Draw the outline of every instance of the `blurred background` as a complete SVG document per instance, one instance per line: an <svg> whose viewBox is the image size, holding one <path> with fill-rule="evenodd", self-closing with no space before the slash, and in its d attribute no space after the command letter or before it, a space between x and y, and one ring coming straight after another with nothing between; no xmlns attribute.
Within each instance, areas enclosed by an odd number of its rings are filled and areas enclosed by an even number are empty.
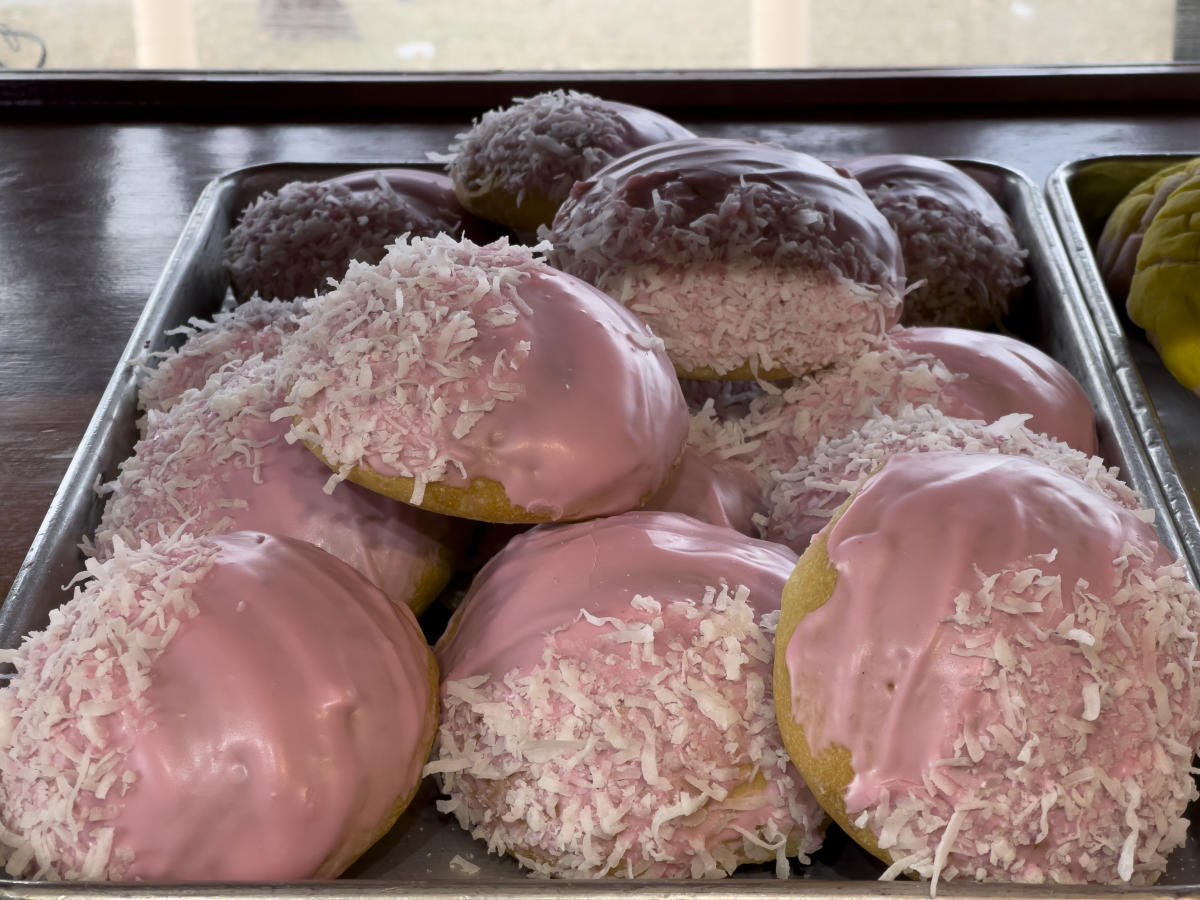
<svg viewBox="0 0 1200 900"><path fill-rule="evenodd" d="M1193 58L1200 0L0 0L0 67L20 69L158 69L418 71L789 68L1058 64L1152 63Z"/></svg>

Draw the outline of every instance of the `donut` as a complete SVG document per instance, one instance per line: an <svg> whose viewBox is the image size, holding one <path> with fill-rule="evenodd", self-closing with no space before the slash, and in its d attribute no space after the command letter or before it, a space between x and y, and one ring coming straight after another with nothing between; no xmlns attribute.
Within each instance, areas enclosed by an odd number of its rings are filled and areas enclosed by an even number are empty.
<svg viewBox="0 0 1200 900"><path fill-rule="evenodd" d="M681 378L772 379L801 374L856 355L898 322L905 280L900 248L896 235L857 182L810 156L770 144L735 139L699 138L669 141L629 153L576 184L543 236L550 242L549 263L592 283L638 313L663 340Z"/></svg>
<svg viewBox="0 0 1200 900"><path fill-rule="evenodd" d="M1146 229L1138 254L1125 307L1131 320L1145 330L1147 338L1158 353L1163 364L1181 385L1200 397L1200 291L1196 288L1200 280L1200 165L1171 192Z"/></svg>
<svg viewBox="0 0 1200 900"><path fill-rule="evenodd" d="M901 322L906 325L938 325L968 328L997 327L1028 280L1025 263L1027 252L1020 247L1011 220L994 197L966 172L942 160L913 154L888 154L847 158L835 164L856 179L899 236L909 288L905 295Z"/></svg>
<svg viewBox="0 0 1200 900"><path fill-rule="evenodd" d="M1027 424L1031 430L1049 435L1089 455L1095 455L1098 447L1097 426L1094 407L1081 385L1062 364L1031 344L1006 335L961 328L916 327L895 329L889 338L903 350L935 356L956 377L943 388L944 399L939 406L954 415L991 421L1012 412L1028 413L1030 418Z"/></svg>
<svg viewBox="0 0 1200 900"><path fill-rule="evenodd" d="M386 246L405 234L433 236L443 232L458 236L464 229L464 213L454 194L453 184L444 174L417 169L391 168L355 172L322 181L292 181L275 192L265 192L244 209L228 234L223 260L234 297L242 303L256 294L272 300L310 296L325 289L329 278L341 278L352 259L375 263L382 257Z"/></svg>
<svg viewBox="0 0 1200 900"><path fill-rule="evenodd" d="M277 415L295 420L289 437L303 441L331 467L333 479L348 479L400 500L466 519L513 523L577 519L632 510L659 489L681 453L688 429L687 408L661 342L633 315L594 288L539 261L529 248L500 241L484 246L443 236L395 244L377 266L354 264L335 289L306 303L307 314L280 354L297 377Z"/></svg>
<svg viewBox="0 0 1200 900"><path fill-rule="evenodd" d="M182 536L134 548L118 545L112 560L89 564L85 580L42 630L2 656L17 672L0 690L0 714L5 754L0 781L0 857L10 877L45 880L136 881L288 880L335 877L388 829L416 792L436 727L437 669L413 614L395 606L353 570L307 542L243 531L213 538Z"/></svg>
<svg viewBox="0 0 1200 900"><path fill-rule="evenodd" d="M442 673L441 722L427 772L437 775L446 798L438 804L493 852L509 854L539 874L564 877L722 877L742 863L773 862L786 874L788 856L806 858L820 846L824 818L779 743L770 693L772 633L780 592L797 558L785 548L675 514L637 511L582 523L540 526L516 538L480 572L435 650Z"/></svg>
<svg viewBox="0 0 1200 900"><path fill-rule="evenodd" d="M167 412L148 412L146 431L105 491L109 495L94 540L94 554L103 559L111 555L116 537L133 546L184 530L199 536L243 530L259 530L310 541L358 570L396 603L422 611L451 578L456 550L464 541L462 522L405 505L349 483L326 492L330 471L304 447L285 442L290 423L271 420L272 411L281 404L291 377L277 357L267 361L256 355L242 364L216 372L201 388L185 392Z"/></svg>
<svg viewBox="0 0 1200 900"><path fill-rule="evenodd" d="M775 659L775 693L784 743L824 808L851 837L888 864L884 879L908 872L929 880L931 896L943 878L1042 883L1151 883L1187 835L1186 804L1198 796L1190 768L1200 734L1200 667L1196 666L1200 595L1160 543L1145 514L1128 509L1073 477L1026 457L952 451L893 454L807 549L784 590Z"/></svg>
<svg viewBox="0 0 1200 900"><path fill-rule="evenodd" d="M634 150L663 141L694 136L691 131L667 117L653 111L575 91L554 90L515 100L511 105L486 112L452 143L447 170L462 206L481 217L508 226L524 238L535 234L539 226L548 225L575 182L588 177L611 160Z"/></svg>
<svg viewBox="0 0 1200 900"><path fill-rule="evenodd" d="M1137 258L1147 229L1154 220L1162 206L1176 189L1200 170L1200 155L1166 167L1139 182L1121 199L1108 215L1096 245L1097 264L1111 298L1118 303L1125 302L1136 267Z"/></svg>
<svg viewBox="0 0 1200 900"><path fill-rule="evenodd" d="M137 361L139 374L138 403L140 410L166 412L186 390L202 388L209 376L226 366L239 364L257 354L269 360L277 354L282 336L295 328L295 317L302 312L297 300L266 300L256 297L229 310L217 312L211 319L193 318L185 325L170 331L169 335L183 335L183 345L147 355Z"/></svg>
<svg viewBox="0 0 1200 900"><path fill-rule="evenodd" d="M927 404L903 409L895 416L878 414L844 436L819 441L811 456L800 457L788 471L774 474L763 537L786 545L802 554L815 534L826 525L852 492L888 458L898 452L925 452L949 450L1028 456L1075 477L1128 508L1141 509L1141 497L1118 477L1118 469L1106 467L1102 461L1025 427L1029 417L1015 412L991 422L950 417Z"/></svg>
<svg viewBox="0 0 1200 900"><path fill-rule="evenodd" d="M966 329L921 327L896 329L854 359L834 365L770 392L762 391L752 399L744 417L722 422L726 457L743 460L755 470L769 493L773 472L788 472L799 458L813 455L819 441L844 437L879 413L894 416L911 406L930 404L950 416L991 422L1013 413L1029 414L1028 429L1064 441L1087 455L1095 454L1097 443L1094 412L1086 393L1063 366L1038 349L1005 336Z"/></svg>

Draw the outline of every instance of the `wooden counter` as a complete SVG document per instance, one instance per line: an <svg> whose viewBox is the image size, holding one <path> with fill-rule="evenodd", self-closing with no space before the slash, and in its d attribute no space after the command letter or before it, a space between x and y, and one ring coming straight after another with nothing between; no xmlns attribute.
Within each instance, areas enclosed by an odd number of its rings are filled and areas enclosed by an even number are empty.
<svg viewBox="0 0 1200 900"><path fill-rule="evenodd" d="M989 159L1021 170L1040 185L1057 164L1091 154L1200 151L1200 66L1146 68L844 73L654 73L646 75L433 77L168 75L114 76L0 74L0 596L6 595L94 409L197 195L210 179L227 170L270 161L424 162L428 153L442 151L474 115L519 96L561 85L662 108L699 133L775 141L825 158L875 152L912 152L944 157Z"/></svg>

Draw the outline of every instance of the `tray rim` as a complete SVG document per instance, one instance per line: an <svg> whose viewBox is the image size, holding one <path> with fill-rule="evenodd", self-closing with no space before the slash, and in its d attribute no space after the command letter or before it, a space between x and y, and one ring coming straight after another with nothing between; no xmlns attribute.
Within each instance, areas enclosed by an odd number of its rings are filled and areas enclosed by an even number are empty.
<svg viewBox="0 0 1200 900"><path fill-rule="evenodd" d="M1186 487L1179 477L1174 454L1165 440L1165 432L1152 399L1133 356L1127 331L1103 281L1085 226L1076 206L1071 187L1079 172L1091 164L1116 162L1169 164L1200 156L1199 148L1195 154L1176 152L1145 152L1110 154L1091 154L1061 163L1047 177L1045 188L1047 202L1075 274L1083 301L1092 318L1117 383L1123 390L1125 404L1136 424L1135 433L1141 437L1154 474L1181 539L1194 583L1200 584L1200 512L1191 501ZM1148 443L1144 439L1147 434L1158 434L1162 439Z"/></svg>

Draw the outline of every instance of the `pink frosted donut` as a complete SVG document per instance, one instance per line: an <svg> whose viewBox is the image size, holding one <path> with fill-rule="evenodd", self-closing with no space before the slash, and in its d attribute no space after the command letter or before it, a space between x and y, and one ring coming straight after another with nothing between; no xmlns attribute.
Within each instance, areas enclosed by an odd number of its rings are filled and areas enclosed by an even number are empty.
<svg viewBox="0 0 1200 900"><path fill-rule="evenodd" d="M842 159L836 164L858 180L874 203L898 234L910 289L905 295L901 321L907 325L944 325L968 328L997 327L1028 278L1024 261L1027 254L1019 245L1011 221L994 197L964 171L940 160L918 155L893 154Z"/></svg>
<svg viewBox="0 0 1200 900"><path fill-rule="evenodd" d="M271 413L281 403L291 376L278 361L253 357L244 364L217 372L199 389L187 392L165 413L149 412L146 434L120 468L95 537L95 552L101 559L110 556L117 536L130 545L158 539L182 529L200 535L242 530L260 530L310 541L348 563L382 589L396 603L423 610L449 579L462 523L402 504L355 485L342 485L327 494L328 469L303 447L286 443L287 421L271 421Z"/></svg>
<svg viewBox="0 0 1200 900"><path fill-rule="evenodd" d="M295 329L295 317L303 311L297 300L264 300L257 297L227 311L219 312L210 320L194 318L187 324L167 333L185 336L184 344L139 361L142 378L138 393L139 407L144 410L167 411L187 389L202 387L209 376L227 366L235 366L257 354L268 360L277 354L283 335Z"/></svg>
<svg viewBox="0 0 1200 900"><path fill-rule="evenodd" d="M341 277L352 260L376 263L385 252L385 247L405 234L432 236L443 232L457 236L464 230L464 211L458 204L451 181L442 174L416 169L390 168L356 172L319 182L297 181L286 184L275 193L265 192L246 208L228 235L224 261L233 294L241 302L257 294L265 298L290 299L325 291L328 279Z"/></svg>
<svg viewBox="0 0 1200 900"><path fill-rule="evenodd" d="M30 634L19 649L2 652L17 673L0 691L0 716L5 754L0 781L0 858L12 878L142 881L285 880L334 877L389 828L417 790L436 725L436 666L411 612L394 606L354 571L308 543L248 532L205 539L186 536L136 549L119 546L112 561L89 564L87 580L53 616L47 630Z"/></svg>
<svg viewBox="0 0 1200 900"><path fill-rule="evenodd" d="M900 249L894 232L857 183L809 155L772 145L732 139L698 138L661 143L618 158L575 187L544 235L551 243L548 262L597 286L642 316L662 338L682 377L777 378L806 372L855 355L897 323L905 281Z"/></svg>
<svg viewBox="0 0 1200 900"><path fill-rule="evenodd" d="M693 136L691 131L667 117L650 110L574 91L553 90L515 101L509 107L488 111L452 144L448 171L462 205L481 217L505 224L524 236L533 235L539 226L548 225L575 182L588 177L614 158L650 144Z"/></svg>
<svg viewBox="0 0 1200 900"><path fill-rule="evenodd" d="M774 861L787 872L787 855L805 856L819 847L822 813L785 756L776 727L770 691L772 626L780 593L796 559L789 550L675 514L636 512L579 524L539 527L515 539L481 571L435 652L443 672L441 725L427 772L436 773L449 799L439 804L493 851L510 854L541 874L572 877L720 877L744 862Z"/></svg>
<svg viewBox="0 0 1200 900"><path fill-rule="evenodd" d="M1045 433L1089 455L1097 453L1098 441L1094 407L1083 388L1064 366L1037 348L1025 342L1000 334L955 328L925 327L921 328L899 328L890 333L891 340L902 349L934 356L957 377L944 388L945 399L939 406L948 414L991 421L1012 412L1028 413L1031 417L1027 425L1033 431Z"/></svg>
<svg viewBox="0 0 1200 900"><path fill-rule="evenodd" d="M788 749L829 813L853 836L890 864L885 879L908 871L933 881L953 878L1042 883L1152 883L1188 834L1184 808L1198 795L1190 767L1200 734L1200 668L1197 664L1200 593L1187 581L1184 563L1172 560L1143 516L1036 460L995 454L945 452L892 455L805 553L784 594L776 654L776 694ZM840 776L819 782L809 772L839 759Z"/></svg>
<svg viewBox="0 0 1200 900"><path fill-rule="evenodd" d="M797 380L781 390L762 393L750 402L747 416L723 426L740 432L745 448L737 453L733 437L727 437L727 455L747 461L769 488L772 471L787 472L800 457L811 456L820 440L845 436L877 414L898 415L907 407L929 403L949 416L991 422L1015 412L1031 415L1025 426L1063 441L1089 455L1098 448L1094 413L1086 393L1064 367L1036 348L1005 336L962 329L940 328L898 328L860 356Z"/></svg>
<svg viewBox="0 0 1200 900"><path fill-rule="evenodd" d="M790 470L775 474L764 538L785 544L801 554L814 535L829 522L843 503L884 461L896 453L953 450L980 453L998 453L1031 457L1075 477L1129 509L1141 509L1141 498L1118 477L1118 470L1063 443L1026 428L1027 415L1012 413L993 422L949 417L930 405L903 409L897 416L876 415L846 436L820 440L812 455L798 459Z"/></svg>
<svg viewBox="0 0 1200 900"><path fill-rule="evenodd" d="M354 265L334 290L307 303L308 316L286 341L282 357L297 376L284 406L274 415L295 418L290 438L302 439L321 456L335 473L412 504L483 521L514 522L585 518L633 509L659 489L680 454L688 429L686 405L660 341L633 315L594 288L537 260L529 248L500 241L482 247L443 236L394 245L378 266Z"/></svg>

